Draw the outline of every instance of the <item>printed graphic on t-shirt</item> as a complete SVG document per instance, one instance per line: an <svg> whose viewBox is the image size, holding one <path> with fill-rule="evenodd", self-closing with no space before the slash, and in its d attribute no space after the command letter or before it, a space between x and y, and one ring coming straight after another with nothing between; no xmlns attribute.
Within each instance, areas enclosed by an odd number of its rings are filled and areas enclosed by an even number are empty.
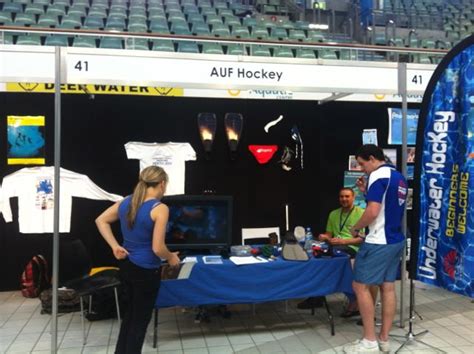
<svg viewBox="0 0 474 354"><path fill-rule="evenodd" d="M407 197L407 190L406 186L403 181L400 180L399 182L398 191L398 202L401 207L405 202Z"/></svg>
<svg viewBox="0 0 474 354"><path fill-rule="evenodd" d="M167 156L163 155L161 156L153 157L152 159L152 163L154 166L158 166L163 167L166 171L166 166L171 166L173 163L172 158L173 160L173 156L169 155Z"/></svg>
<svg viewBox="0 0 474 354"><path fill-rule="evenodd" d="M46 210L53 209L54 205L54 200L53 187L50 179L44 179L42 178L37 180L36 187L36 192L35 205L37 209Z"/></svg>

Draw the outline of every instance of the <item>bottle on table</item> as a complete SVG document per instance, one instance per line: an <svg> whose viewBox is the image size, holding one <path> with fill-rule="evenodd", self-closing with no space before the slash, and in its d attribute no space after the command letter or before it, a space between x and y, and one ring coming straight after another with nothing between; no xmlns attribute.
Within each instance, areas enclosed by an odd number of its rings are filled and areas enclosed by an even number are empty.
<svg viewBox="0 0 474 354"><path fill-rule="evenodd" d="M307 251L311 251L312 249L313 239L313 235L312 231L310 227L307 227L306 230L305 238L304 249Z"/></svg>

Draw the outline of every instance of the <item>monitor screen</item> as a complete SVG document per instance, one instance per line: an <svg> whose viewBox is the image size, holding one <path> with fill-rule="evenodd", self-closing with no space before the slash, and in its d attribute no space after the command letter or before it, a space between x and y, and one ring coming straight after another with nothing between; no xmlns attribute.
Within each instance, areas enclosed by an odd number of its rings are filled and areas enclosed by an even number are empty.
<svg viewBox="0 0 474 354"><path fill-rule="evenodd" d="M165 241L168 247L173 250L184 249L204 249L229 247L232 239L231 235L232 225L232 197L228 196L212 196L208 195L188 196L180 195L182 196L171 196L163 198L163 202L169 207L169 218L166 231Z"/></svg>

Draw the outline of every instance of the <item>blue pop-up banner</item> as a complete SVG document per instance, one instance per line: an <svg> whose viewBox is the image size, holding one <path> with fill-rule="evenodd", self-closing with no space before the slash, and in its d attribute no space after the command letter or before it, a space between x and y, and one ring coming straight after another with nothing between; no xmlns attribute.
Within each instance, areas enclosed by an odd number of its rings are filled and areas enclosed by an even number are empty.
<svg viewBox="0 0 474 354"><path fill-rule="evenodd" d="M474 113L474 35L460 44L451 51L436 70L425 94L420 116L417 140L416 179L419 199L417 204L415 192L415 202L418 212L419 227L417 261L417 277L420 281L445 288L456 293L474 297Z"/></svg>

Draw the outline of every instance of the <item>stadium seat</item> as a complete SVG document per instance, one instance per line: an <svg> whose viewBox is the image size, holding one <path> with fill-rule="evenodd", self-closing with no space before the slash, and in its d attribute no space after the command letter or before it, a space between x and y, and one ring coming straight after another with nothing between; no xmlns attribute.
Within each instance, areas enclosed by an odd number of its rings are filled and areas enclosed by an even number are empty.
<svg viewBox="0 0 474 354"><path fill-rule="evenodd" d="M338 58L336 53L334 50L326 49L319 49L318 52L318 56L320 59L324 59L337 60Z"/></svg>
<svg viewBox="0 0 474 354"><path fill-rule="evenodd" d="M265 46L257 45L253 45L251 46L250 47L250 53L253 57L254 56L271 57L271 54L269 48Z"/></svg>
<svg viewBox="0 0 474 354"><path fill-rule="evenodd" d="M205 23L204 17L200 14L189 14L187 19L189 23Z"/></svg>
<svg viewBox="0 0 474 354"><path fill-rule="evenodd" d="M89 0L72 0L73 7L75 5L81 5L87 7L85 6L89 7L90 3L89 5Z"/></svg>
<svg viewBox="0 0 474 354"><path fill-rule="evenodd" d="M193 23L192 28L191 30L192 34L202 36L202 35L206 36L210 34L209 26L206 23L202 22L195 22L197 23Z"/></svg>
<svg viewBox="0 0 474 354"><path fill-rule="evenodd" d="M229 44L227 48L227 54L232 55L246 55L246 50L243 44Z"/></svg>
<svg viewBox="0 0 474 354"><path fill-rule="evenodd" d="M98 38L94 37L88 37L90 36L86 37L78 37L74 38L73 45L73 47L80 47L91 48L95 48L97 47L96 40Z"/></svg>
<svg viewBox="0 0 474 354"><path fill-rule="evenodd" d="M125 49L136 50L149 50L149 44L148 40L141 38L127 38L125 41Z"/></svg>
<svg viewBox="0 0 474 354"><path fill-rule="evenodd" d="M17 13L15 17L14 24L17 26L33 25L36 24L36 19L35 15L31 14L19 13Z"/></svg>
<svg viewBox="0 0 474 354"><path fill-rule="evenodd" d="M217 43L205 42L203 43L202 44L202 53L205 54L224 54L223 50L221 45Z"/></svg>
<svg viewBox="0 0 474 354"><path fill-rule="evenodd" d="M183 8L183 13L188 15L193 14L199 14L199 8L197 6L193 5L184 5Z"/></svg>
<svg viewBox="0 0 474 354"><path fill-rule="evenodd" d="M131 10L128 18L130 22L135 20L139 21L142 20L146 21L147 19L147 15L145 10L133 10L132 12Z"/></svg>
<svg viewBox="0 0 474 354"><path fill-rule="evenodd" d="M266 18L262 21L259 21L258 24L259 25L269 28L272 28L277 27L277 22Z"/></svg>
<svg viewBox="0 0 474 354"><path fill-rule="evenodd" d="M121 2L112 2L110 9L111 11L120 10L126 11L128 6L128 1L125 1ZM131 0L130 2L132 2Z"/></svg>
<svg viewBox="0 0 474 354"><path fill-rule="evenodd" d="M59 25L59 21L57 16L56 15L44 14L42 16L41 14L38 20L38 25L41 27L55 27Z"/></svg>
<svg viewBox="0 0 474 354"><path fill-rule="evenodd" d="M82 26L80 16L74 15L68 15L64 17L63 16L61 23L60 28L64 28L69 29L78 28Z"/></svg>
<svg viewBox="0 0 474 354"><path fill-rule="evenodd" d="M105 37L100 40L100 48L111 49L123 49L123 40L120 38L109 37Z"/></svg>
<svg viewBox="0 0 474 354"><path fill-rule="evenodd" d="M226 9L227 7L227 3L224 1L222 1L214 0L214 8L219 9Z"/></svg>
<svg viewBox="0 0 474 354"><path fill-rule="evenodd" d="M41 45L41 37L38 35L31 35L27 34L29 35L18 35L16 43L18 45Z"/></svg>
<svg viewBox="0 0 474 354"><path fill-rule="evenodd" d="M420 54L418 58L417 57L417 62L421 63L422 64L431 64L431 60L429 56L425 54Z"/></svg>
<svg viewBox="0 0 474 354"><path fill-rule="evenodd" d="M13 44L13 36L8 34L0 33L0 44Z"/></svg>
<svg viewBox="0 0 474 354"><path fill-rule="evenodd" d="M71 6L69 5L71 5L71 1L69 0L53 0L53 5Z"/></svg>
<svg viewBox="0 0 474 354"><path fill-rule="evenodd" d="M227 8L219 8L217 11L218 15L225 17L230 16L234 16L233 11L231 9Z"/></svg>
<svg viewBox="0 0 474 354"><path fill-rule="evenodd" d="M149 12L148 16L148 20L151 21L167 21L167 19L164 13L160 12Z"/></svg>
<svg viewBox="0 0 474 354"><path fill-rule="evenodd" d="M49 0L34 0L32 1L33 3L34 4L47 5L51 5L49 4L53 1Z"/></svg>
<svg viewBox="0 0 474 354"><path fill-rule="evenodd" d="M431 48L429 49L435 48L436 44L435 45L435 41L427 39L422 39L420 42L420 47L427 48Z"/></svg>
<svg viewBox="0 0 474 354"><path fill-rule="evenodd" d="M273 28L269 31L271 32L270 37L273 39L284 40L288 39L288 34L285 28L278 28Z"/></svg>
<svg viewBox="0 0 474 354"><path fill-rule="evenodd" d="M133 20L130 20L127 28L128 32L147 32L148 28L146 22L147 21L135 20L137 19Z"/></svg>
<svg viewBox="0 0 474 354"><path fill-rule="evenodd" d="M11 13L8 12L0 11L0 24L9 23L13 22L12 21L12 18Z"/></svg>
<svg viewBox="0 0 474 354"><path fill-rule="evenodd" d="M307 33L307 40L310 42L324 42L325 40L325 36L319 31L313 30L309 30Z"/></svg>
<svg viewBox="0 0 474 354"><path fill-rule="evenodd" d="M290 30L295 28L294 22L293 24L290 20L283 19L279 19L277 23L277 26L283 28Z"/></svg>
<svg viewBox="0 0 474 354"><path fill-rule="evenodd" d="M105 30L113 30L124 31L126 27L125 20L126 19L114 17L111 17L107 18Z"/></svg>
<svg viewBox="0 0 474 354"><path fill-rule="evenodd" d="M268 37L268 30L266 29L268 28L255 26L256 27L252 27L252 31L251 34L252 38L256 38L257 39L259 38L264 39Z"/></svg>
<svg viewBox="0 0 474 354"><path fill-rule="evenodd" d="M88 12L88 16L94 17L96 18L100 18L104 19L107 18L107 13L105 9L106 8L98 7L91 7Z"/></svg>
<svg viewBox="0 0 474 354"><path fill-rule="evenodd" d="M170 30L171 33L176 35L180 35L191 36L192 34L189 28L178 27L173 30Z"/></svg>
<svg viewBox="0 0 474 354"><path fill-rule="evenodd" d="M44 5L40 4L27 4L25 8L24 13L28 14L39 15L44 14L45 12Z"/></svg>
<svg viewBox="0 0 474 354"><path fill-rule="evenodd" d="M224 19L224 23L229 26L240 26L241 24L240 20L238 17L231 15L229 16L225 16Z"/></svg>
<svg viewBox="0 0 474 354"><path fill-rule="evenodd" d="M89 16L85 18L83 28L86 29L103 29L104 27L104 22L102 18L96 17L91 17Z"/></svg>
<svg viewBox="0 0 474 354"><path fill-rule="evenodd" d="M169 13L168 17L168 21L171 22L177 22L181 21L185 22L186 20L184 16L181 12L179 13L173 12L175 13Z"/></svg>
<svg viewBox="0 0 474 354"><path fill-rule="evenodd" d="M223 24L222 17L221 17L217 15L207 15L206 18L206 22L209 24L213 24L211 25L218 24Z"/></svg>
<svg viewBox="0 0 474 354"><path fill-rule="evenodd" d="M229 28L227 25L221 24L213 24L211 33L215 36L217 37L226 38L230 37L230 33Z"/></svg>
<svg viewBox="0 0 474 354"><path fill-rule="evenodd" d="M48 46L68 46L68 40L67 36L59 35L50 35L52 36L47 36L45 40L45 45Z"/></svg>
<svg viewBox="0 0 474 354"><path fill-rule="evenodd" d="M351 50L347 50L341 49L340 52L340 56L339 56L341 60L357 60L357 56L356 51Z"/></svg>
<svg viewBox="0 0 474 354"><path fill-rule="evenodd" d="M289 39L292 40L299 40L301 41L306 39L306 37L304 31L299 29L290 29L289 32Z"/></svg>
<svg viewBox="0 0 474 354"><path fill-rule="evenodd" d="M92 3L92 7L101 7L105 9L107 9L109 8L109 4L107 0L93 0Z"/></svg>
<svg viewBox="0 0 474 354"><path fill-rule="evenodd" d="M278 57L283 58L281 57L288 58L293 58L294 56L293 51L288 47L278 47L274 49L274 57Z"/></svg>
<svg viewBox="0 0 474 354"><path fill-rule="evenodd" d="M314 50L307 48L298 48L296 51L296 57L299 58L311 59L315 59L316 57Z"/></svg>
<svg viewBox="0 0 474 354"><path fill-rule="evenodd" d="M204 7L206 8L201 8L201 14L204 16L212 15L216 15L216 9L211 7Z"/></svg>
<svg viewBox="0 0 474 354"><path fill-rule="evenodd" d="M55 3L55 4L48 6L46 13L52 15L60 16L64 16L66 14L66 10L64 5L59 5Z"/></svg>
<svg viewBox="0 0 474 354"><path fill-rule="evenodd" d="M197 43L193 42L178 42L177 52L188 53L199 53L199 49Z"/></svg>
<svg viewBox="0 0 474 354"><path fill-rule="evenodd" d="M150 22L150 24L149 28L152 33L169 33L169 29L168 24L166 21L160 20L154 20Z"/></svg>
<svg viewBox="0 0 474 354"><path fill-rule="evenodd" d="M243 25L248 27L252 27L257 26L257 20L254 18L249 17L245 17L243 20Z"/></svg>
<svg viewBox="0 0 474 354"><path fill-rule="evenodd" d="M69 7L67 14L68 15L76 15L81 17L85 17L86 15L86 9L85 7L81 5L76 6L72 5L74 6Z"/></svg>
<svg viewBox="0 0 474 354"><path fill-rule="evenodd" d="M307 30L309 27L309 22L307 21L295 21L294 24L295 28L298 29L303 30Z"/></svg>
<svg viewBox="0 0 474 354"><path fill-rule="evenodd" d="M386 40L385 35L386 34L377 32L375 35L375 44L378 45L386 45Z"/></svg>
<svg viewBox="0 0 474 354"><path fill-rule="evenodd" d="M114 17L118 18L127 19L127 15L126 10L118 9L112 10L112 8L109 12L109 17Z"/></svg>
<svg viewBox="0 0 474 354"><path fill-rule="evenodd" d="M174 52L174 46L172 42L167 40L153 40L152 43L152 50L157 51L163 51Z"/></svg>
<svg viewBox="0 0 474 354"><path fill-rule="evenodd" d="M191 34L189 30L189 26L187 22L185 21L179 21L175 22L172 22L170 26L170 32L176 34Z"/></svg>
<svg viewBox="0 0 474 354"><path fill-rule="evenodd" d="M2 11L7 12L15 13L19 13L23 12L23 5L19 3L5 3L3 6Z"/></svg>
<svg viewBox="0 0 474 354"><path fill-rule="evenodd" d="M232 26L232 29L231 34L233 37L240 38L244 38L246 39L250 37L250 33L249 32L248 27L240 26Z"/></svg>

